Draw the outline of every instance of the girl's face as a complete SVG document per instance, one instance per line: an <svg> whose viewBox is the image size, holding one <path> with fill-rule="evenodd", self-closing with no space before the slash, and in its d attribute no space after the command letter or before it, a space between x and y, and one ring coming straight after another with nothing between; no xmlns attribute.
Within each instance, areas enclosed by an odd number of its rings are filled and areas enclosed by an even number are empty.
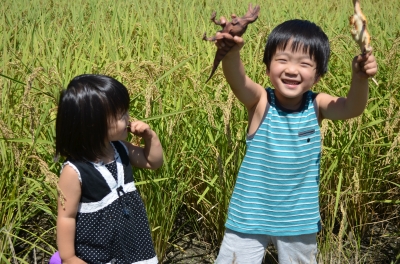
<svg viewBox="0 0 400 264"><path fill-rule="evenodd" d="M126 113L122 114L117 120L114 118L110 119L108 129L108 141L113 141L124 140L128 137L128 132L127 127L129 123L129 115L127 111Z"/></svg>
<svg viewBox="0 0 400 264"><path fill-rule="evenodd" d="M270 78L272 84L276 91L277 98L281 103L295 99L301 98L303 94L311 88L319 79L316 78L316 62L310 57L308 53L305 53L301 46L295 53L291 49L291 43L290 41L284 50L277 50L272 58L269 72L267 69L267 74Z"/></svg>

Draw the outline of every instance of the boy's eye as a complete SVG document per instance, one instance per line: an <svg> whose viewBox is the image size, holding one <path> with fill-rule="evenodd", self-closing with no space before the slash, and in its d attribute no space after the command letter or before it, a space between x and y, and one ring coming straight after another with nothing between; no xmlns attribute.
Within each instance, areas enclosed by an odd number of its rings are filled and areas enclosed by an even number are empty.
<svg viewBox="0 0 400 264"><path fill-rule="evenodd" d="M312 64L307 62L302 62L301 65L305 67L312 67Z"/></svg>

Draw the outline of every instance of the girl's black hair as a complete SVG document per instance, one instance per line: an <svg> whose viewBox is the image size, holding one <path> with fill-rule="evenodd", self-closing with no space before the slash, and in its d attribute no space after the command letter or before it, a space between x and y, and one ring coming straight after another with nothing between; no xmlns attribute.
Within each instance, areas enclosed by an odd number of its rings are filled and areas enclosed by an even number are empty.
<svg viewBox="0 0 400 264"><path fill-rule="evenodd" d="M272 58L277 50L285 49L289 41L293 42L291 47L292 51L296 51L301 48L313 58L317 65L316 72L317 77L321 77L328 71L328 63L330 55L330 49L328 37L326 35L319 26L309 21L295 19L297 20L290 20L286 21L274 28L268 37L267 43L265 48L263 61L266 65L269 71Z"/></svg>
<svg viewBox="0 0 400 264"><path fill-rule="evenodd" d="M60 155L75 160L87 160L94 161L104 154L105 144L108 134L108 125L111 118L120 118L120 116L128 111L129 107L129 95L125 86L113 78L102 75L96 75L86 74L78 76L71 80L66 89L61 92L58 108L56 124L56 156Z"/></svg>

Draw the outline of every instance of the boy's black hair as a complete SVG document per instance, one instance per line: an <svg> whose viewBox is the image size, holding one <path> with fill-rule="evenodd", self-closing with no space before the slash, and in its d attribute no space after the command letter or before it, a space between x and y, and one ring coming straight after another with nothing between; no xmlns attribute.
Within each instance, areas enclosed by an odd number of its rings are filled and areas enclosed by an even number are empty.
<svg viewBox="0 0 400 264"><path fill-rule="evenodd" d="M330 49L328 37L326 35L319 26L309 21L296 19L286 21L274 28L268 37L267 43L265 48L263 61L266 65L269 71L272 58L277 50L284 50L291 39L292 45L291 47L292 51L296 51L301 48L313 58L317 65L316 72L317 77L321 77L328 71L328 63L330 55Z"/></svg>
<svg viewBox="0 0 400 264"><path fill-rule="evenodd" d="M87 74L78 76L71 80L66 89L61 92L58 108L56 124L56 156L60 155L75 160L85 160L94 161L104 154L105 144L108 134L108 125L111 118L118 118L129 110L129 95L125 86L118 81L108 76Z"/></svg>

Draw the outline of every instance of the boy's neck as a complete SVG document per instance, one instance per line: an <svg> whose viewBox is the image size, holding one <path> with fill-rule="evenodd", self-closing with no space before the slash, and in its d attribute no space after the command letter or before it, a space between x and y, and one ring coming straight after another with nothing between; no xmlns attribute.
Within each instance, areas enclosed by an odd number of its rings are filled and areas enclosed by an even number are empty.
<svg viewBox="0 0 400 264"><path fill-rule="evenodd" d="M288 98L283 96L278 93L275 93L275 95L276 99L281 107L285 109L292 110L297 110L301 107L303 100L303 94L300 96L293 98Z"/></svg>

